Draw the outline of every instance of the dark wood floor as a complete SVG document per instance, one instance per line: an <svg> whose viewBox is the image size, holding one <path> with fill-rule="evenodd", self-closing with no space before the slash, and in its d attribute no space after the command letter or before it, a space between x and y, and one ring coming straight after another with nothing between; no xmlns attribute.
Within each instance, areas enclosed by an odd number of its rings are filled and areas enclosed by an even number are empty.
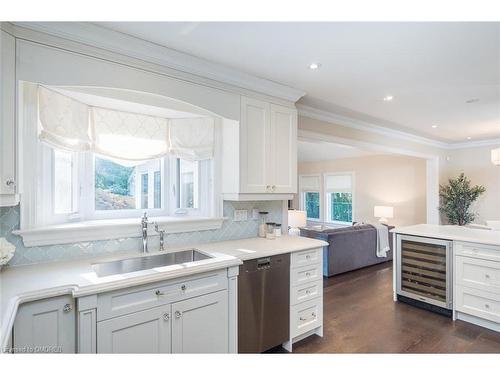
<svg viewBox="0 0 500 375"><path fill-rule="evenodd" d="M500 353L500 333L464 322L458 321L399 302L395 303L392 299L392 268L390 262L351 272L324 280L324 338L312 336L294 345L294 353Z"/></svg>

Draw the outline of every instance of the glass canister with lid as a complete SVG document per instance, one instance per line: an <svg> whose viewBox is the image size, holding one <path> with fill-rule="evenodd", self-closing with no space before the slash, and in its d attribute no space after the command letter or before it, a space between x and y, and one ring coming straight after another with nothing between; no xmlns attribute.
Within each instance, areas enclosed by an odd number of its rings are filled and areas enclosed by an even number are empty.
<svg viewBox="0 0 500 375"><path fill-rule="evenodd" d="M267 224L266 226L268 212L264 211L260 211L259 213L260 217L260 221L259 225L258 236L264 238L266 237L267 229Z"/></svg>

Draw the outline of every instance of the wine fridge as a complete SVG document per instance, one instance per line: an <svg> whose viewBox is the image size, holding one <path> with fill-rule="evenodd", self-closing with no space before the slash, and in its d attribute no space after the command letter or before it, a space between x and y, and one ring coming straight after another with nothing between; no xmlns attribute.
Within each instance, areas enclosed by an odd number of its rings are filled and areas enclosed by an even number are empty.
<svg viewBox="0 0 500 375"><path fill-rule="evenodd" d="M396 293L400 296L419 301L445 309L452 310L452 260L451 256L452 242L444 240L404 235L397 235L396 258Z"/></svg>

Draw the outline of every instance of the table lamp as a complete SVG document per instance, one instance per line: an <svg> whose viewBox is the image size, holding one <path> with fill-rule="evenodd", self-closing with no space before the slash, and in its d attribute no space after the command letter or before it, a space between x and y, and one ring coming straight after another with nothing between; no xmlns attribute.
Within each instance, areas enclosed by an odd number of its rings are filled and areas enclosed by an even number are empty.
<svg viewBox="0 0 500 375"><path fill-rule="evenodd" d="M291 236L298 236L300 235L300 231L299 227L303 227L306 226L307 222L307 218L306 213L305 211L293 210L289 210L288 213L288 222L289 230L288 234Z"/></svg>
<svg viewBox="0 0 500 375"><path fill-rule="evenodd" d="M386 219L393 218L394 216L394 208L390 206L375 206L374 209L374 216L379 218L379 222L383 224L387 224L388 220Z"/></svg>

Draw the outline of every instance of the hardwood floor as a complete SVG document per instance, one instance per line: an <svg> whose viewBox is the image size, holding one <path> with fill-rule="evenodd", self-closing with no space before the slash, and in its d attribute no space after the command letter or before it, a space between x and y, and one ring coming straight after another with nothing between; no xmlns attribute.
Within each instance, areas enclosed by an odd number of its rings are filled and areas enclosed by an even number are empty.
<svg viewBox="0 0 500 375"><path fill-rule="evenodd" d="M454 321L450 318L399 302L395 303L392 299L392 263L386 263L344 274L324 280L324 338L312 336L294 345L294 353L500 353L500 333L460 321ZM276 347L275 352L283 351Z"/></svg>

